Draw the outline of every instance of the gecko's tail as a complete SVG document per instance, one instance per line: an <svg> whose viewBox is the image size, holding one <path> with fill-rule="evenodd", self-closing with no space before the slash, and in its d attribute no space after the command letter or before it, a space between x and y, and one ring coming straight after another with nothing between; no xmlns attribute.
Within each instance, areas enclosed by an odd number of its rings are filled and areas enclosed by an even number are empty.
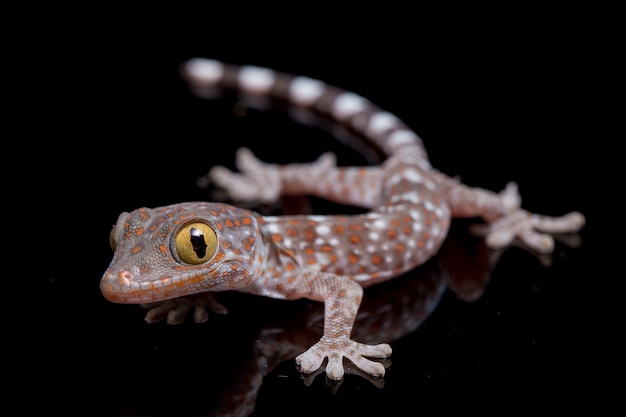
<svg viewBox="0 0 626 417"><path fill-rule="evenodd" d="M207 98L213 97L216 89L224 89L233 90L251 96L261 96L283 101L291 106L308 109L346 127L375 146L388 156L405 154L409 149L412 154L418 154L421 168L428 170L432 169L422 141L418 135L396 116L382 109L360 95L327 84L322 81L304 76L296 76L257 66L227 64L213 59L193 58L183 63L180 68L182 77L188 82L196 95Z"/></svg>

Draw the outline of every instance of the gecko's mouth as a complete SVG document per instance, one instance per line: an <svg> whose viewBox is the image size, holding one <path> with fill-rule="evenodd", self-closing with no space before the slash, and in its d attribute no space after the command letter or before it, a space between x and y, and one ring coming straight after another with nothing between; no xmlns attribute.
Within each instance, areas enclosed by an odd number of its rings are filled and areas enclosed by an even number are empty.
<svg viewBox="0 0 626 417"><path fill-rule="evenodd" d="M107 271L102 278L100 284L100 289L104 297L111 302L130 304L148 303L161 301L181 296L190 293L188 285L198 281L199 277L189 276L164 277L154 280L147 280L137 281L132 273L127 270L123 270L116 273L112 271Z"/></svg>

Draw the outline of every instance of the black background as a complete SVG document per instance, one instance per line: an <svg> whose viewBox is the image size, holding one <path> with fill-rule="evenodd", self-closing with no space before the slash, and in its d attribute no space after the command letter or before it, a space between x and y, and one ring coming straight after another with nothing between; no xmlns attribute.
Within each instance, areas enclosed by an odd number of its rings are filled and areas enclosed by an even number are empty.
<svg viewBox="0 0 626 417"><path fill-rule="evenodd" d="M620 272L604 273L609 242L600 236L618 213L602 178L610 178L618 166L606 162L613 151L603 126L612 115L602 108L612 94L613 51L606 47L614 30L603 12L583 10L448 10L434 14L395 10L362 18L335 17L335 10L322 10L312 23L300 22L302 10L268 16L230 12L162 9L129 15L126 11L76 11L76 18L48 19L40 9L41 24L30 22L36 36L6 65L20 76L8 80L21 91L12 108L19 129L8 132L5 152L6 222L15 229L4 253L13 269L7 273L3 307L6 324L1 366L9 388L2 393L23 416L42 410L108 416L187 416L208 414L215 393L230 376L229 354L246 348L236 325L247 316L263 316L263 308L279 312L284 304L230 297L234 318L214 316L204 325L146 325L141 307L110 304L99 294L98 283L111 258L108 234L120 211L209 198L194 182L216 164L232 167L234 151L245 144L263 160L282 163L312 160L327 149L336 152L342 165L365 164L364 159L320 129L301 126L281 113L248 111L243 117L234 114L232 101L204 101L191 96L177 72L183 60L199 56L311 76L358 93L399 116L423 138L434 167L471 185L500 191L509 179L518 182L525 209L555 216L575 209L587 215L588 225L580 234L582 245L574 249L558 242L550 268L518 247L503 254L480 300L467 304L448 291L422 327L392 344L395 353L382 390L351 374L334 396L321 377L306 387L290 359L264 378L254 415L375 415L416 415L423 412L470 411L509 415L515 411L597 409L612 397L604 388L604 373L615 373L619 362L608 355L614 349L613 336L623 328L607 326L614 305L606 298ZM338 209L320 204L320 211Z"/></svg>

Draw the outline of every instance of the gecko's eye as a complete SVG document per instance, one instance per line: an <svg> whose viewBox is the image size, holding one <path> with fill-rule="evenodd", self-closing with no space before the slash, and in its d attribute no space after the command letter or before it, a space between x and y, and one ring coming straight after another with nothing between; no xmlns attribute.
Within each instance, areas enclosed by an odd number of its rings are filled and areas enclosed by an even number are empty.
<svg viewBox="0 0 626 417"><path fill-rule="evenodd" d="M217 244L217 236L212 227L205 223L201 222L193 222L185 225L178 231L175 240L175 250L180 260L188 264L196 265L204 263L210 260L216 252Z"/></svg>
<svg viewBox="0 0 626 417"><path fill-rule="evenodd" d="M111 230L109 237L109 244L113 251L115 251L117 247L117 243L115 237L115 233L116 229L114 226Z"/></svg>

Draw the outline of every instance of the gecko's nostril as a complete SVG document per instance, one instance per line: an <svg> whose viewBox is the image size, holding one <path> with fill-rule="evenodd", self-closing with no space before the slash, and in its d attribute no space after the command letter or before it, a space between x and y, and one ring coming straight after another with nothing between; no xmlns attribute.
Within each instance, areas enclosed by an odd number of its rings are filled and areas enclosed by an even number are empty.
<svg viewBox="0 0 626 417"><path fill-rule="evenodd" d="M130 285L130 282L133 278L133 274L128 271L129 270L123 270L118 273L118 278L119 284L124 285Z"/></svg>

